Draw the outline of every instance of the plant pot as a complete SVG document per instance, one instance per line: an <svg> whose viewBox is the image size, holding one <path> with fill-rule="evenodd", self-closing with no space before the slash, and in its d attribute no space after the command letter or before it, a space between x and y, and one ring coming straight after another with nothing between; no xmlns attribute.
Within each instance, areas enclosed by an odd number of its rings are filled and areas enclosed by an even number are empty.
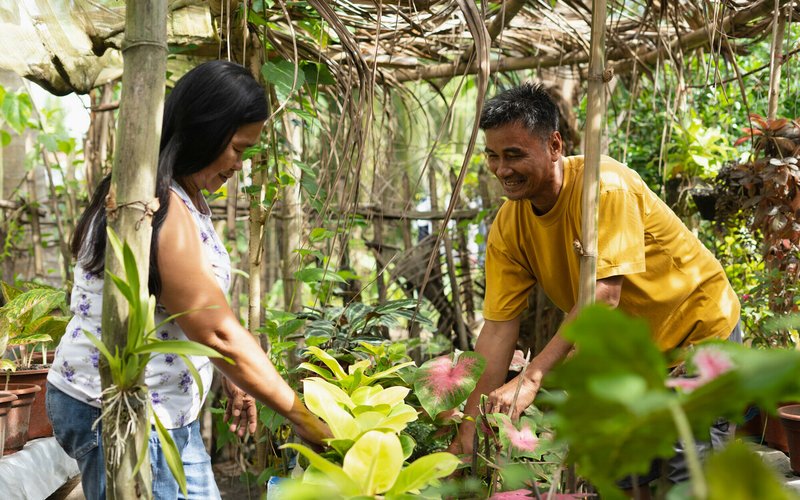
<svg viewBox="0 0 800 500"><path fill-rule="evenodd" d="M778 409L778 413L785 431L787 439L789 451L791 468L794 473L800 475L800 404L794 404L792 405L783 406Z"/></svg>
<svg viewBox="0 0 800 500"><path fill-rule="evenodd" d="M715 220L716 204L717 195L713 192L696 191L691 193L694 202L702 219L711 221Z"/></svg>
<svg viewBox="0 0 800 500"><path fill-rule="evenodd" d="M38 385L32 384L8 384L0 386L17 396L17 399L13 401L9 410L6 416L6 430L4 444L4 455L5 455L21 450L27 440L27 434L30 416L31 406L37 394L41 389Z"/></svg>
<svg viewBox="0 0 800 500"><path fill-rule="evenodd" d="M5 437L7 414L13 403L17 398L16 394L4 391L0 391L0 458L3 454Z"/></svg>
<svg viewBox="0 0 800 500"><path fill-rule="evenodd" d="M31 408L30 424L28 430L28 440L44 437L49 437L53 435L52 427L46 412L45 402L47 374L50 368L28 369L24 369L18 368L17 371L10 373L9 383L18 384L34 384L40 387L41 391L36 398ZM5 380L0 379L0 389L2 389Z"/></svg>
<svg viewBox="0 0 800 500"><path fill-rule="evenodd" d="M744 423L737 427L736 433L740 436L747 436L755 439L759 443L788 454L788 446L787 437L779 417L771 415L767 412L761 409L752 408L750 418L746 418Z"/></svg>

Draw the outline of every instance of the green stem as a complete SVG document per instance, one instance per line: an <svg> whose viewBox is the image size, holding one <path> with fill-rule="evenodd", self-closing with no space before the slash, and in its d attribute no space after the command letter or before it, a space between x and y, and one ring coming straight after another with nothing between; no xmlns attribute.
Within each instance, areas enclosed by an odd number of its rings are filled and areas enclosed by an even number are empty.
<svg viewBox="0 0 800 500"><path fill-rule="evenodd" d="M697 500L702 500L707 498L707 485L702 471L698 454L695 442L688 419L683 409L679 403L674 401L669 406L674 421L681 441L684 449L684 453L690 473L692 488L694 495Z"/></svg>

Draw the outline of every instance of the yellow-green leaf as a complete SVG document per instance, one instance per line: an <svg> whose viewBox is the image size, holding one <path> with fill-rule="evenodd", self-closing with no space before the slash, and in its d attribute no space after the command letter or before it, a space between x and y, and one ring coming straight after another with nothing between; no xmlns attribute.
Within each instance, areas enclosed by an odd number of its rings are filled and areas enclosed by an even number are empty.
<svg viewBox="0 0 800 500"><path fill-rule="evenodd" d="M400 473L403 462L403 450L398 437L393 433L386 433L378 431L371 431L364 434L350 449L345 456L343 464L343 470L348 476L359 484L361 495L374 495L388 491L392 487Z"/></svg>

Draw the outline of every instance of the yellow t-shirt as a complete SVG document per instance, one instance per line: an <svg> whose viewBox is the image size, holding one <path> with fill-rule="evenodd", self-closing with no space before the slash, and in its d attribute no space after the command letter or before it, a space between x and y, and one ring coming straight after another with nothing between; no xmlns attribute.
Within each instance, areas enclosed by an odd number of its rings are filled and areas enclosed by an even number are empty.
<svg viewBox="0 0 800 500"><path fill-rule="evenodd" d="M654 340L662 351L712 338L726 339L739 319L739 302L718 261L686 227L674 213L648 188L635 171L608 157L601 157L597 279L624 275L618 308L628 314L646 319L651 327ZM564 182L556 204L549 212L541 216L535 214L529 200L505 201L492 225L486 249L486 296L484 304L484 318L501 322L513 319L526 308L528 292L538 282L553 302L563 311L570 311L577 301L579 282L579 257L573 249L573 242L581 238L581 204L584 160L582 156L564 157Z"/></svg>

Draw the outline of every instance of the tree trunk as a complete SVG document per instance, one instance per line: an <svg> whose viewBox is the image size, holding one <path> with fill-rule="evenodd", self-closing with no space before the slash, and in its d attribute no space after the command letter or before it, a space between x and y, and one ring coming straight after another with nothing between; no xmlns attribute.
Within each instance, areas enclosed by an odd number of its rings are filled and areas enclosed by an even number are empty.
<svg viewBox="0 0 800 500"><path fill-rule="evenodd" d="M284 286L284 306L287 311L298 312L302 306L302 282L295 278L294 273L300 266L301 262L294 250L302 247L302 236L303 214L301 202L301 182L302 171L297 164L300 157L299 153L302 142L302 129L294 124L288 112L283 113L283 122L287 140L288 154L292 161L287 164L288 174L295 179L294 183L283 188L282 223L282 256L283 260L282 275Z"/></svg>
<svg viewBox="0 0 800 500"><path fill-rule="evenodd" d="M582 217L581 240L577 246L580 256L579 309L595 301L597 247L598 202L599 194L599 170L605 105L604 52L605 40L606 0L593 0L591 39L591 55L589 73L586 129L585 138L585 158L582 203Z"/></svg>
<svg viewBox="0 0 800 500"><path fill-rule="evenodd" d="M27 202L29 210L31 237L33 260L33 275L40 279L44 278L44 261L40 221L39 218L39 207L34 175L36 168L27 173L26 184L28 197Z"/></svg>
<svg viewBox="0 0 800 500"><path fill-rule="evenodd" d="M157 208L155 196L156 177L163 110L167 52L166 37L167 0L132 0L127 3L126 13L123 85L117 136L119 140L112 171L112 183L106 204L108 224L133 251L140 277L140 289L134 293L147 294L152 215ZM112 500L152 497L151 472L147 442L142 443L138 436L132 436L127 443L118 466L110 463L112 441L110 432L117 423L108 418L103 421L103 441L106 459L107 497ZM126 344L126 325L129 312L126 301L110 280L104 280L102 338L112 353ZM105 262L106 270L117 275L124 275L124 270L110 244L106 246ZM140 404L130 416L140 430L149 431L150 427L145 406ZM101 377L104 390L112 384L107 364L101 362ZM145 454L142 466L134 473L135 466L141 454Z"/></svg>

